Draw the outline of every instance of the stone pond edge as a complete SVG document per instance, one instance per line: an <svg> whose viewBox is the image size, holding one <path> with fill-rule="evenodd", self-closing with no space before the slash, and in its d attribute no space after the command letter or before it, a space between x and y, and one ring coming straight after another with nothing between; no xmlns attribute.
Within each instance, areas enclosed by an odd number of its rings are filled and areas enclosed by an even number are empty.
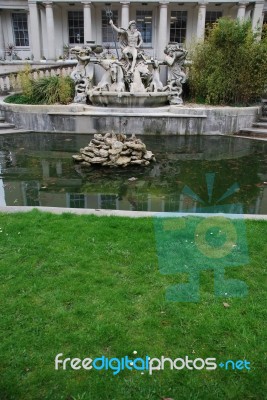
<svg viewBox="0 0 267 400"><path fill-rule="evenodd" d="M232 219L264 220L267 220L267 215L255 214L226 214L220 213L216 214L204 213L166 213L158 212L136 211L117 210L95 209L66 208L58 207L51 207L17 206L0 206L0 213L10 213L29 212L35 210L43 212L48 212L54 214L58 214L69 213L79 215L111 216L122 217L136 218L165 216L168 217L186 217L190 216L201 217L207 218L217 216L217 215Z"/></svg>
<svg viewBox="0 0 267 400"><path fill-rule="evenodd" d="M7 122L14 124L16 128L39 132L67 133L88 134L112 132L116 133L162 135L232 135L245 128L249 128L261 116L261 106L239 107L201 106L197 105L169 106L154 108L125 108L97 107L79 104L59 105L22 105L6 103L1 98L0 103L0 110Z"/></svg>

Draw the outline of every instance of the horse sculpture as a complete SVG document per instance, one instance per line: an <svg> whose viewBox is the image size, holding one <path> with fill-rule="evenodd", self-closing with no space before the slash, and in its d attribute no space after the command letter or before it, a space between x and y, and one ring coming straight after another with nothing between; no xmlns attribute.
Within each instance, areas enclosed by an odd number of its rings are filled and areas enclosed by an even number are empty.
<svg viewBox="0 0 267 400"><path fill-rule="evenodd" d="M110 91L121 92L125 91L125 87L123 71L122 67L118 61L111 60L105 59L107 60L100 60L99 63L106 71L103 75L100 81L96 87L94 87L93 92L97 91L101 91L105 90Z"/></svg>
<svg viewBox="0 0 267 400"><path fill-rule="evenodd" d="M159 62L153 59L151 59L152 63L152 68L153 66L152 73L152 79L148 89L148 91L154 92L163 91L164 89L163 85L160 79L160 73L159 66Z"/></svg>
<svg viewBox="0 0 267 400"><path fill-rule="evenodd" d="M147 65L143 62L139 62L135 67L133 74L132 83L130 83L130 91L131 93L138 92L146 92L147 90L144 85L142 81L141 77L148 77L150 74L150 72Z"/></svg>

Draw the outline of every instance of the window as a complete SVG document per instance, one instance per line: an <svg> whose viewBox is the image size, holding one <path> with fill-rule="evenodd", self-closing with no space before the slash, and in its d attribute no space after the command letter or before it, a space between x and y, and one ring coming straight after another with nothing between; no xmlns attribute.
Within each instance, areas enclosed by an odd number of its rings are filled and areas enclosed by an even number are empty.
<svg viewBox="0 0 267 400"><path fill-rule="evenodd" d="M218 19L222 17L222 12L220 11L206 11L206 18L205 22L206 34L207 34L209 29L213 27L212 26Z"/></svg>
<svg viewBox="0 0 267 400"><path fill-rule="evenodd" d="M170 30L170 42L173 42L184 43L186 36L187 15L187 11L171 11Z"/></svg>
<svg viewBox="0 0 267 400"><path fill-rule="evenodd" d="M143 40L144 43L148 43L151 44L152 42L152 11L144 10L139 10L141 11L136 11L136 18L137 28L140 32L142 36Z"/></svg>
<svg viewBox="0 0 267 400"><path fill-rule="evenodd" d="M14 40L15 46L29 46L28 24L27 18L27 14L25 13L13 13L12 16L12 22L13 28Z"/></svg>
<svg viewBox="0 0 267 400"><path fill-rule="evenodd" d="M127 198L129 199L128 200L131 205L132 210L135 211L148 211L148 198L147 194L142 194L136 193L132 196Z"/></svg>
<svg viewBox="0 0 267 400"><path fill-rule="evenodd" d="M105 43L113 44L114 46L114 38L117 42L117 33L115 30L114 33L109 23L109 19L106 15L106 11L104 10L102 10L102 42ZM112 12L113 14L112 18L114 25L118 26L118 12L117 10L113 10Z"/></svg>
<svg viewBox="0 0 267 400"><path fill-rule="evenodd" d="M178 193L177 195L171 195L166 198L165 201L164 211L167 212L178 212L180 208L180 201Z"/></svg>
<svg viewBox="0 0 267 400"><path fill-rule="evenodd" d="M100 195L101 204L101 208L104 209L114 209L118 208L116 206L117 195L103 194Z"/></svg>
<svg viewBox="0 0 267 400"><path fill-rule="evenodd" d="M84 43L84 16L83 11L69 11L68 14L69 35L69 43L72 44L77 44Z"/></svg>
<svg viewBox="0 0 267 400"><path fill-rule="evenodd" d="M24 190L26 202L25 206L40 206L39 197L39 183L36 181L30 181L24 183Z"/></svg>
<svg viewBox="0 0 267 400"><path fill-rule="evenodd" d="M85 208L85 195L83 194L78 194L74 193L76 194L70 194L69 197L69 207L72 208Z"/></svg>

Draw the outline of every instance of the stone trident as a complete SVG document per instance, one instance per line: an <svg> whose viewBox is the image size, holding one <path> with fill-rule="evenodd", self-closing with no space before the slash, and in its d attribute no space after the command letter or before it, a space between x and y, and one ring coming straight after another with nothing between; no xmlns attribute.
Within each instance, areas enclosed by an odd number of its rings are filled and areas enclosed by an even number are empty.
<svg viewBox="0 0 267 400"><path fill-rule="evenodd" d="M117 45L114 34L114 31L112 27L113 42L114 41L116 52L118 60L119 59L119 55ZM110 10L106 10L106 17L110 20L111 20L113 16L113 12L109 9Z"/></svg>

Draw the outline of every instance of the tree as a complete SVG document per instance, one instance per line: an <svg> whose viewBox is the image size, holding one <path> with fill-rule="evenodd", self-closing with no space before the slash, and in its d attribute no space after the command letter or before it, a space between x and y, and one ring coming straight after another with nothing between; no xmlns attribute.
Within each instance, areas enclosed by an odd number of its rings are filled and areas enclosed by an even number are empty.
<svg viewBox="0 0 267 400"><path fill-rule="evenodd" d="M267 81L267 36L259 41L253 32L249 21L233 20L229 18L221 18L212 27L204 43L198 44L195 47L192 54L192 65L190 69L190 90L195 99L210 104L241 105L248 105L259 100L266 87Z"/></svg>

